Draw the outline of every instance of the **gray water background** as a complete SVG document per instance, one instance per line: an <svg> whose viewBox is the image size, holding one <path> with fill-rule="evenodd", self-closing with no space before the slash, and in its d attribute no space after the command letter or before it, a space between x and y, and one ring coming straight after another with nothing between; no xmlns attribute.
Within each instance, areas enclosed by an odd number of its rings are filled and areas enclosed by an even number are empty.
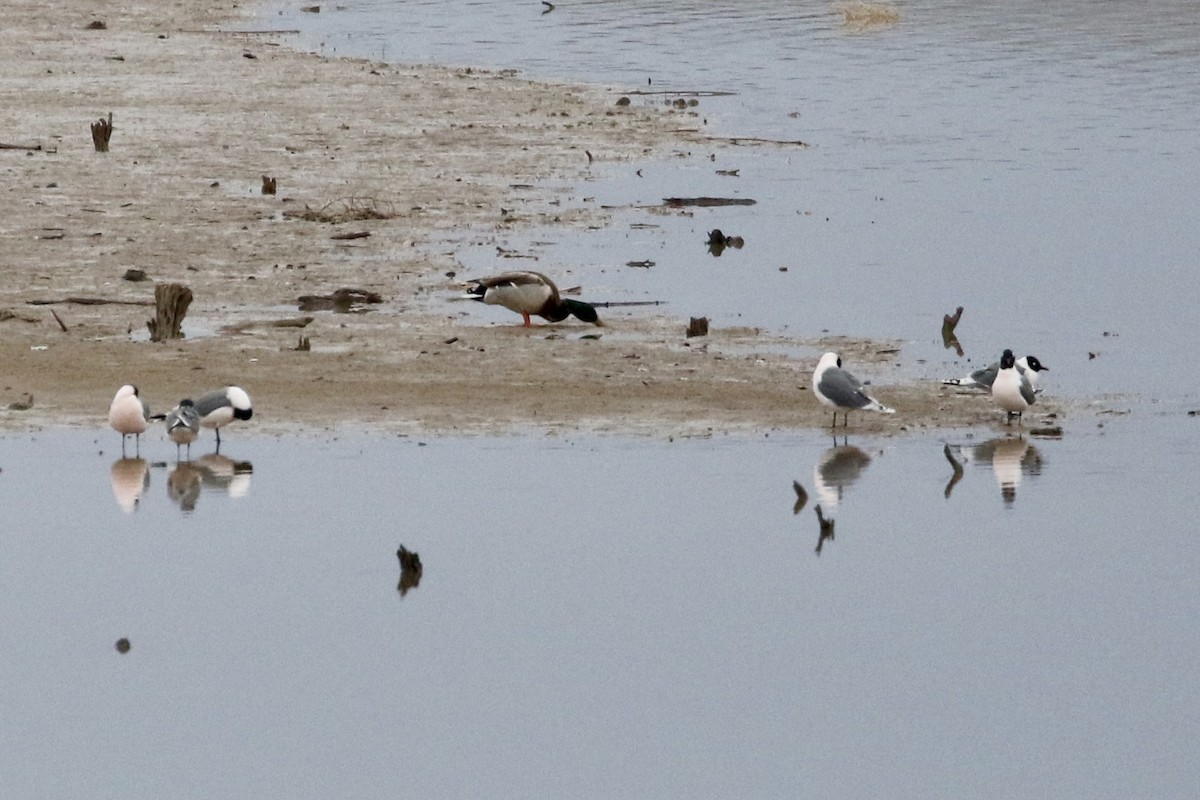
<svg viewBox="0 0 1200 800"><path fill-rule="evenodd" d="M1117 422L1092 435L1025 442L1015 463L988 463L982 438L949 438L970 461L958 483L937 439L849 440L858 453L831 472L832 441L817 434L675 440L570 437L265 439L229 431L221 449L244 466L239 488L208 482L185 511L169 492L173 446L159 436L142 446L158 455L134 511L123 511L110 484L115 438L75 430L0 439L0 504L5 516L0 581L4 623L0 781L12 798L579 797L1190 797L1200 785L1195 756L1200 691L1197 575L1200 547L1189 512L1195 478L1162 462L1198 458L1197 446ZM423 580L401 596L396 548L401 544L421 555ZM817 501L837 527L818 555ZM795 514L793 480L805 487L809 502ZM1016 479L1015 494L1006 502L999 481Z"/></svg>
<svg viewBox="0 0 1200 800"><path fill-rule="evenodd" d="M98 411L97 431L42 431L0 437L0 603L7 610L0 659L0 787L12 798L532 797L1195 797L1200 791L1194 744L1200 737L1198 543L1192 511L1200 462L1195 367L1199 12L1191 3L908 3L897 27L853 33L823 3L565 2L543 17L538 4L450 2L324 5L321 15L266 13L260 26L304 27L312 47L335 53L521 69L526 75L637 88L735 89L735 97L700 101L713 134L802 138L810 149L740 148L731 156L596 166L570 202L634 205L682 194L743 194L760 203L675 219L620 211L607 231L511 233L511 239L609 299L672 298L672 311L810 336L822 332L903 339L897 370L955 375L1008 345L1049 363L1047 393L1072 400L1062 439L1022 439L997 430L951 431L884 440L799 433L685 439L523 435L495 438L256 436L252 424L229 432L222 450L241 470L177 472L174 447L156 429L142 444L146 485L112 479L120 450ZM961 304L967 360L947 355L936 338L942 314ZM423 580L401 597L396 549L401 543L422 556ZM701 244L711 226L747 237L747 247L712 259ZM465 266L497 270L493 241L463 246ZM817 503L837 527L818 555ZM942 448L967 463L957 483ZM794 480L809 497L797 514ZM621 265L653 258L650 271Z"/></svg>

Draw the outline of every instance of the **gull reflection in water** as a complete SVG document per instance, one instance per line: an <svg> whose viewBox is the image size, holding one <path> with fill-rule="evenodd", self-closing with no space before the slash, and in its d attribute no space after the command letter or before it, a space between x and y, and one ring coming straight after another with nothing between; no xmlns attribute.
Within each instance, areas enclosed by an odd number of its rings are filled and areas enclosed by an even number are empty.
<svg viewBox="0 0 1200 800"><path fill-rule="evenodd" d="M200 470L189 462L179 462L168 476L167 487L168 497L184 511L189 512L193 510L200 495L202 482Z"/></svg>
<svg viewBox="0 0 1200 800"><path fill-rule="evenodd" d="M825 507L826 511L831 512L838 506L846 489L851 486L859 479L871 460L870 456L860 448L846 444L835 445L824 452L814 469L814 480L815 490L819 503Z"/></svg>
<svg viewBox="0 0 1200 800"><path fill-rule="evenodd" d="M212 453L190 462L178 462L168 477L168 497L185 512L193 512L203 490L223 492L233 498L240 498L248 493L253 472L252 464L247 461L238 461L223 455Z"/></svg>
<svg viewBox="0 0 1200 800"><path fill-rule="evenodd" d="M109 473L113 494L120 508L127 513L132 513L136 508L144 491L149 487L150 481L149 463L144 459L122 457L113 463Z"/></svg>
<svg viewBox="0 0 1200 800"><path fill-rule="evenodd" d="M252 462L236 460L217 453L212 453L197 459L193 464L201 469L201 478L206 488L225 491L230 497L237 498L243 497L249 492L253 471Z"/></svg>
<svg viewBox="0 0 1200 800"><path fill-rule="evenodd" d="M845 490L857 482L871 461L871 457L860 448L846 444L837 445L835 437L833 446L824 451L814 469L814 491L818 502L814 509L819 524L819 536L815 551L819 556L826 541L834 540L835 520L832 515L842 500Z"/></svg>
<svg viewBox="0 0 1200 800"><path fill-rule="evenodd" d="M962 463L970 461L982 466L990 466L999 487L1004 504L1009 507L1015 502L1017 490L1025 476L1040 475L1044 461L1039 449L1023 436L994 438L971 448L945 446L944 453L955 471L945 490L945 495L948 499L953 488L962 477Z"/></svg>

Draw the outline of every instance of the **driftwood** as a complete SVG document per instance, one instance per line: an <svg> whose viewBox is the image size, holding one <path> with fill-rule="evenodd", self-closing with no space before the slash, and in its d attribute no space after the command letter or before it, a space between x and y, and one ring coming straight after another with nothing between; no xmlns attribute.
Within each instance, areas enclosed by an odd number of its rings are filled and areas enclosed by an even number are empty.
<svg viewBox="0 0 1200 800"><path fill-rule="evenodd" d="M725 198L702 196L700 197L674 197L664 198L664 205L671 207L697 206L702 207L735 206L747 206L756 204L755 200L747 198Z"/></svg>
<svg viewBox="0 0 1200 800"><path fill-rule="evenodd" d="M370 237L371 233L368 231L355 231L357 232L352 232L336 234L329 237L333 240L341 241L361 239Z"/></svg>
<svg viewBox="0 0 1200 800"><path fill-rule="evenodd" d="M60 327L63 333L68 332L68 328L56 311L51 310L52 315Z"/></svg>
<svg viewBox="0 0 1200 800"><path fill-rule="evenodd" d="M801 140L786 140L755 137L721 137L709 136L710 140L724 141L734 145L749 144L763 144L795 146L805 148L811 147L810 144Z"/></svg>
<svg viewBox="0 0 1200 800"><path fill-rule="evenodd" d="M262 177L262 183L261 194L266 195L275 195L277 191L277 181L275 177L264 175Z"/></svg>
<svg viewBox="0 0 1200 800"><path fill-rule="evenodd" d="M952 491L956 484L963 478L964 474L963 465L954 456L949 445L945 444L943 451L944 455L952 467L953 473L944 490L944 494L945 498L949 499Z"/></svg>
<svg viewBox="0 0 1200 800"><path fill-rule="evenodd" d="M181 327L193 297L191 290L182 284L160 284L155 286L155 298L156 314L155 318L147 321L151 341L155 342L183 338Z"/></svg>
<svg viewBox="0 0 1200 800"><path fill-rule="evenodd" d="M962 316L964 308L960 306L953 315L944 315L942 327L942 336L945 349L954 349L960 358L965 354L961 344L956 336L955 329Z"/></svg>
<svg viewBox="0 0 1200 800"><path fill-rule="evenodd" d="M28 145L7 143L0 142L0 150L13 150L36 151L40 151L43 149L41 144Z"/></svg>
<svg viewBox="0 0 1200 800"><path fill-rule="evenodd" d="M819 537L815 552L819 556L824 545L827 540L833 541L835 537L835 519L826 519L823 514L820 505L816 505L815 511L819 524Z"/></svg>
<svg viewBox="0 0 1200 800"><path fill-rule="evenodd" d="M423 572L423 566L417 552L408 550L402 544L397 552L400 568L400 577L397 589L402 596L419 585Z"/></svg>
<svg viewBox="0 0 1200 800"><path fill-rule="evenodd" d="M144 306L155 305L154 301L144 300L124 300L105 298L81 297L68 297L63 299L43 299L27 300L26 304L35 306L59 304L92 305L127 305Z"/></svg>
<svg viewBox="0 0 1200 800"><path fill-rule="evenodd" d="M652 306L665 305L668 301L656 300L648 300L646 301L615 301L589 302L588 304L598 308L626 307L641 306Z"/></svg>
<svg viewBox="0 0 1200 800"><path fill-rule="evenodd" d="M377 293L361 289L349 288L341 288L328 295L305 295L298 298L299 311L334 311L340 313L348 313L355 310L356 304L377 304L383 301L382 296Z"/></svg>
<svg viewBox="0 0 1200 800"><path fill-rule="evenodd" d="M108 152L109 148L109 142L113 128L112 121L112 113L109 112L107 119L101 118L96 122L91 124L91 134L96 152Z"/></svg>
<svg viewBox="0 0 1200 800"><path fill-rule="evenodd" d="M701 336L706 336L708 333L708 319L705 317L690 317L689 325L686 332L686 337L689 338Z"/></svg>
<svg viewBox="0 0 1200 800"><path fill-rule="evenodd" d="M804 508L808 500L808 494L801 484L797 481L793 480L793 486L796 498L793 508L793 514L796 515Z"/></svg>
<svg viewBox="0 0 1200 800"><path fill-rule="evenodd" d="M302 329L308 326L315 318L309 316L298 317L275 320L251 320L229 325L222 326L219 330L223 333L241 335L246 334L252 328L291 328Z"/></svg>

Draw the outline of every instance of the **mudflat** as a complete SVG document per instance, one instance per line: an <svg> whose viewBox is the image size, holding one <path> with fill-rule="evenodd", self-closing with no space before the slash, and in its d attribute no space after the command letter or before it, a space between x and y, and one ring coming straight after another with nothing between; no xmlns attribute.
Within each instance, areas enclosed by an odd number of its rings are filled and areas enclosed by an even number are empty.
<svg viewBox="0 0 1200 800"><path fill-rule="evenodd" d="M604 209L567 207L554 189L582 180L594 165L672 156L702 158L723 144L707 138L688 110L616 104L619 95L601 89L530 82L507 72L405 66L297 52L270 32L237 32L251 25L237 5L171 1L88 3L19 0L9 5L0 39L0 64L7 116L0 157L4 177L3 262L0 266L0 427L13 430L52 425L103 425L108 403L119 385L134 382L155 410L165 411L180 398L234 382L249 389L263 430L368 428L399 431L468 432L589 430L670 435L827 426L831 417L808 387L818 353L836 348L897 415L854 414L851 429L884 434L995 423L1000 417L990 402L928 385L888 385L898 343L775 336L750 328L714 329L705 337L686 338L688 320L651 308L602 310L603 329L572 321L528 328L472 304L450 302L464 277L455 248L496 239L521 226L549 226L561 235L610 222ZM155 343L146 335L157 284L185 284L193 294L182 339ZM300 296L329 294L344 287L378 294L380 301L349 310L300 310ZM110 151L96 153L88 126L113 113ZM276 179L276 194L262 194L263 175ZM514 263L553 274L552 265ZM126 280L129 270L142 271L147 280Z"/></svg>

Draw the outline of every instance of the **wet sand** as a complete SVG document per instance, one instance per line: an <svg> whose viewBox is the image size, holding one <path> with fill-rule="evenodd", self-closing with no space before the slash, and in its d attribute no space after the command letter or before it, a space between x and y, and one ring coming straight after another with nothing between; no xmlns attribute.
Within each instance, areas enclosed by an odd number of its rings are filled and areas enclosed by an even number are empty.
<svg viewBox="0 0 1200 800"><path fill-rule="evenodd" d="M609 222L605 209L560 206L561 192L600 166L662 157L703 158L723 145L697 132L703 124L690 112L617 105L615 91L528 82L508 73L401 66L300 53L283 46L278 34L230 32L252 24L234 7L206 9L179 2L74 4L19 2L11 7L11 23L0 35L0 62L11 99L3 142L41 148L0 150L5 182L5 263L0 275L0 427L10 430L60 424L101 425L115 387L133 381L159 411L184 396L232 382L251 390L260 429L279 432L293 425L411 431L584 430L691 435L717 430L818 428L830 420L807 386L817 353L836 348L897 415L852 415L852 430L884 434L1000 423L991 401L924 384L890 385L899 343L777 337L752 329L714 329L708 337L686 340L687 319L640 308L603 311L605 329L571 322L525 329L473 304L447 302L463 277L455 248L496 239L525 226L548 226L560 236ZM146 323L152 304L155 282L186 284L196 296L186 318L192 337L168 343L145 342ZM304 329L269 325L301 316L296 298L346 287L378 292L384 300L363 314L314 313ZM110 153L94 153L88 125L112 111L115 119ZM277 195L259 193L263 175L277 178ZM122 280L128 269L145 270L149 281ZM63 302L71 297L122 302L93 305ZM31 408L7 411L7 405L32 395ZM303 334L312 349L295 350Z"/></svg>

